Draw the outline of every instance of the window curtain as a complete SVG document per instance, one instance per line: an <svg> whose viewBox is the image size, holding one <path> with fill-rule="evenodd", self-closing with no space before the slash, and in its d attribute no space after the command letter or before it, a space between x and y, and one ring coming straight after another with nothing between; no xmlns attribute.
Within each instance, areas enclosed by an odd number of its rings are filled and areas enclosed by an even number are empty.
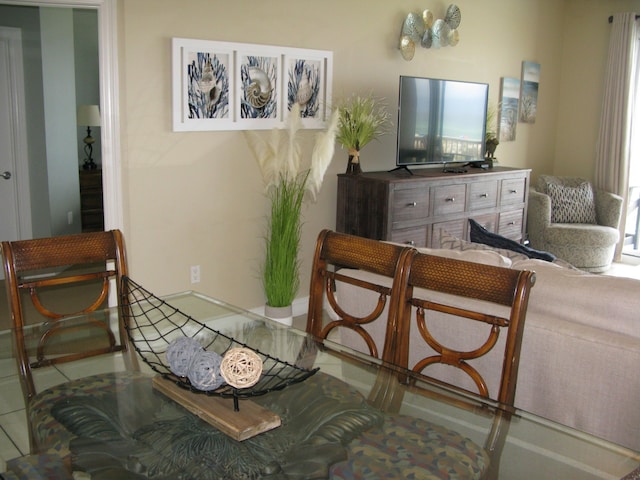
<svg viewBox="0 0 640 480"><path fill-rule="evenodd" d="M629 172L633 110L635 94L638 44L638 32L635 13L618 13L613 15L610 36L600 128L596 148L596 160L595 187L623 196L623 213L626 212L629 183ZM619 260L624 242L625 216L624 213L619 226L620 240L616 249L615 258Z"/></svg>

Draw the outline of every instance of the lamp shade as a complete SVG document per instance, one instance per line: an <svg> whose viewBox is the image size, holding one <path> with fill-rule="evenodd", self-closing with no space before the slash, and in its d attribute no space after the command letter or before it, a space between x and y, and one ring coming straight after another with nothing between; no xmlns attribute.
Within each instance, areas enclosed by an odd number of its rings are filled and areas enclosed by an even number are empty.
<svg viewBox="0 0 640 480"><path fill-rule="evenodd" d="M83 126L101 126L101 121L99 107L98 105L79 105L77 111L77 124Z"/></svg>

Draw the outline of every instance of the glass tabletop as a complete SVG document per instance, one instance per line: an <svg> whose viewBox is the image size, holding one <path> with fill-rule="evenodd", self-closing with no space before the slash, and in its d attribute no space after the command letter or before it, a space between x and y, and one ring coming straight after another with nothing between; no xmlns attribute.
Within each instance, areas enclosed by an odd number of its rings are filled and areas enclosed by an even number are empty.
<svg viewBox="0 0 640 480"><path fill-rule="evenodd" d="M319 368L320 372L344 381L371 401L371 391L385 368L380 361L333 342L325 341L322 346L310 341L307 334L293 328L284 328L269 320L210 297L193 292L186 292L164 298L168 303L210 326L256 349L269 352L282 360L311 368ZM639 466L640 454L595 437L519 410L511 418L501 457L500 478L528 478L528 473L536 470L538 478L620 478ZM487 411L487 403L428 382L418 380L418 388L402 387L402 402L396 408L399 413L426 420L456 431L480 445L484 444L494 418Z"/></svg>
<svg viewBox="0 0 640 480"><path fill-rule="evenodd" d="M348 478L344 472L353 466L344 462L349 455L368 455L377 431L393 419L393 432L407 432L406 428L443 431L467 447L466 453L482 463L484 458L494 466L498 464L497 478L506 479L535 478L594 479L618 479L640 466L640 454L591 436L521 411L505 413L492 404L417 377L408 378L405 372L331 341L317 342L303 331L286 327L261 316L190 290L158 299L143 298L132 306L134 315L144 312L143 318L151 324L155 333L173 338L186 332L200 339L210 337L211 331L298 368L319 371L296 383L239 402L241 415L244 401L253 401L278 413L282 419L282 426L243 442L232 441L203 428L197 418L156 391L149 376L118 374L107 379L87 380L95 395L88 397L60 395L61 390L52 392L35 412L42 424L61 422L70 433L64 440L80 465L91 464L97 452L109 452L109 458L123 458L118 467L145 474L167 468L171 455L161 453L160 445L187 458L192 454L211 470L211 461L219 468L233 468L220 460L220 453L211 458L202 452L227 452L230 458L240 455L261 462L261 478L326 478L326 464L332 464L329 478ZM78 408L101 412L97 417L117 419L111 427L119 434L107 440L94 437L78 426ZM488 445L498 445L494 454L483 452ZM158 349L166 348L166 343L159 342ZM139 355L144 359L146 354L139 349ZM173 320L164 320L168 313Z"/></svg>

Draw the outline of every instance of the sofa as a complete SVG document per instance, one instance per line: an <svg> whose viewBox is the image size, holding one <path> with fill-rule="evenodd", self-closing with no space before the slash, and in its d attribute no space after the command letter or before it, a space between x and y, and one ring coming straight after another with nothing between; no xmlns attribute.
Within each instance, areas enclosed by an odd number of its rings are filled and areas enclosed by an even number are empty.
<svg viewBox="0 0 640 480"><path fill-rule="evenodd" d="M599 437L640 452L640 376L637 371L640 367L640 280L592 274L578 270L559 260L553 263L460 240L442 244L450 248L418 249L427 253L511 268L531 270L536 273L536 282L531 292L525 325L515 400L515 407ZM349 313L365 312L376 296L353 295L349 284L337 282L336 293L342 307ZM358 335L347 329L341 329L332 339L366 353L367 347ZM386 324L382 319L365 326L382 352ZM356 277L390 284L390 280L367 272L343 269L341 273ZM483 369L492 369L493 360L484 358ZM461 337L455 328L447 334ZM412 322L411 338L417 334ZM443 375L446 381L446 371L433 376Z"/></svg>

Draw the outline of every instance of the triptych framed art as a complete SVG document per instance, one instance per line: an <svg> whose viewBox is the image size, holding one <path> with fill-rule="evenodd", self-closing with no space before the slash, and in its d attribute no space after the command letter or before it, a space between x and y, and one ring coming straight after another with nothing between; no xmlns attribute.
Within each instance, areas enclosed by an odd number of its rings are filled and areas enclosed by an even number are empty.
<svg viewBox="0 0 640 480"><path fill-rule="evenodd" d="M243 130L254 129L269 129L283 125L294 102L300 103L302 123L305 128L323 128L330 112L332 73L332 52L327 51L189 39L176 38L172 39L173 131Z"/></svg>

